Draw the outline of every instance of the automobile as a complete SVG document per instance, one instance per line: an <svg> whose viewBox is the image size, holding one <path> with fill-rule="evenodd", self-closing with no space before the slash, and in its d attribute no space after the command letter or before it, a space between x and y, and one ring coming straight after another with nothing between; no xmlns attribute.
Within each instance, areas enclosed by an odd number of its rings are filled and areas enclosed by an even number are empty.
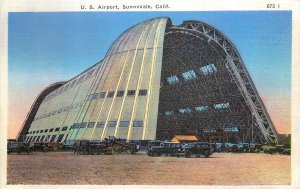
<svg viewBox="0 0 300 189"><path fill-rule="evenodd" d="M203 156L207 158L213 154L214 148L212 148L211 144L206 142L196 142L194 143L187 143L182 145L181 148L177 149L177 150L175 154L178 157L183 156L187 158L189 158L194 155L197 157L199 157Z"/></svg>
<svg viewBox="0 0 300 189"><path fill-rule="evenodd" d="M285 149L282 153L282 154L287 155L291 155L291 149Z"/></svg>
<svg viewBox="0 0 300 189"><path fill-rule="evenodd" d="M23 152L29 154L30 152L29 144L28 143L20 142L13 141L9 141L7 144L7 153L9 154L14 152L18 154L21 154Z"/></svg>
<svg viewBox="0 0 300 189"><path fill-rule="evenodd" d="M108 144L107 142L99 141L80 140L79 140L75 142L74 147L74 154L92 155L95 154L102 154L111 155L113 147Z"/></svg>
<svg viewBox="0 0 300 189"><path fill-rule="evenodd" d="M48 148L47 143L41 142L31 142L29 145L30 150L33 151L37 151L48 152L49 150L49 146Z"/></svg>
<svg viewBox="0 0 300 189"><path fill-rule="evenodd" d="M163 141L149 141L148 144L148 148L147 152L148 156L152 156L155 157L163 155L163 154L167 156L175 156L175 154L177 151L181 146L181 144L177 142Z"/></svg>
<svg viewBox="0 0 300 189"><path fill-rule="evenodd" d="M258 153L262 151L262 146L264 145L256 143L251 143L249 144L249 148L248 152L254 153L254 152Z"/></svg>

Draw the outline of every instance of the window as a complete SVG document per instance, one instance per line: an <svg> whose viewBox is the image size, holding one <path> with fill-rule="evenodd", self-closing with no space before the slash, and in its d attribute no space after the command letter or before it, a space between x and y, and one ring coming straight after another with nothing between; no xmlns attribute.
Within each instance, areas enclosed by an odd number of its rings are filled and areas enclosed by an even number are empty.
<svg viewBox="0 0 300 189"><path fill-rule="evenodd" d="M183 109L179 109L179 112L182 113L191 113L191 109L189 108L185 108Z"/></svg>
<svg viewBox="0 0 300 189"><path fill-rule="evenodd" d="M53 115L55 115L57 111L53 111L52 114Z"/></svg>
<svg viewBox="0 0 300 189"><path fill-rule="evenodd" d="M224 132L238 132L239 131L237 127L226 127L228 128L224 128Z"/></svg>
<svg viewBox="0 0 300 189"><path fill-rule="evenodd" d="M128 96L134 96L135 94L135 90L128 90L127 95Z"/></svg>
<svg viewBox="0 0 300 189"><path fill-rule="evenodd" d="M64 87L63 91L66 91L68 88L70 84L68 84Z"/></svg>
<svg viewBox="0 0 300 189"><path fill-rule="evenodd" d="M68 126L64 126L62 129L62 131L63 131L67 130Z"/></svg>
<svg viewBox="0 0 300 189"><path fill-rule="evenodd" d="M39 133L39 129L38 131L35 133Z"/></svg>
<svg viewBox="0 0 300 189"><path fill-rule="evenodd" d="M33 131L33 134L37 132L35 131Z"/></svg>
<svg viewBox="0 0 300 189"><path fill-rule="evenodd" d="M120 122L119 126L122 127L128 127L129 125L129 121L120 121Z"/></svg>
<svg viewBox="0 0 300 189"><path fill-rule="evenodd" d="M143 121L141 120L135 120L137 121L133 121L133 127L143 127Z"/></svg>
<svg viewBox="0 0 300 189"><path fill-rule="evenodd" d="M54 128L51 128L49 131L49 132L53 132Z"/></svg>
<svg viewBox="0 0 300 189"><path fill-rule="evenodd" d="M167 78L167 82L172 85L178 83L179 81L178 77L176 76L171 76Z"/></svg>
<svg viewBox="0 0 300 189"><path fill-rule="evenodd" d="M87 128L93 128L95 124L95 122L89 122Z"/></svg>
<svg viewBox="0 0 300 189"><path fill-rule="evenodd" d="M57 135L53 135L50 140L50 142L53 142L55 140L56 136Z"/></svg>
<svg viewBox="0 0 300 189"><path fill-rule="evenodd" d="M64 134L60 134L58 137L57 141L55 142L61 142L64 136Z"/></svg>
<svg viewBox="0 0 300 189"><path fill-rule="evenodd" d="M117 93L117 97L122 97L124 95L124 91L118 91Z"/></svg>
<svg viewBox="0 0 300 189"><path fill-rule="evenodd" d="M86 74L86 79L87 79L92 76L92 75L94 71L94 70L95 69L91 70Z"/></svg>
<svg viewBox="0 0 300 189"><path fill-rule="evenodd" d="M109 91L107 97L110 98L114 96L114 91Z"/></svg>
<svg viewBox="0 0 300 189"><path fill-rule="evenodd" d="M183 76L185 80L190 80L196 78L196 75L194 70L192 70L182 73L182 77Z"/></svg>
<svg viewBox="0 0 300 189"><path fill-rule="evenodd" d="M45 133L48 132L48 129L45 129Z"/></svg>
<svg viewBox="0 0 300 189"><path fill-rule="evenodd" d="M216 109L225 109L230 108L230 107L229 103L221 103L219 104L215 104L214 107Z"/></svg>
<svg viewBox="0 0 300 189"><path fill-rule="evenodd" d="M105 98L106 94L106 92L101 92L100 94L100 98Z"/></svg>
<svg viewBox="0 0 300 189"><path fill-rule="evenodd" d="M100 93L93 93L95 94L91 94L87 96L87 100L91 100L96 99L99 97Z"/></svg>
<svg viewBox="0 0 300 189"><path fill-rule="evenodd" d="M72 127L74 128L72 129L77 129L81 127L81 123L74 123Z"/></svg>
<svg viewBox="0 0 300 189"><path fill-rule="evenodd" d="M59 131L60 128L58 127L59 128L55 128L55 132Z"/></svg>
<svg viewBox="0 0 300 189"><path fill-rule="evenodd" d="M92 97L92 99L97 99L99 97L100 93L94 93Z"/></svg>
<svg viewBox="0 0 300 189"><path fill-rule="evenodd" d="M207 133L211 133L216 132L216 129L207 128L203 128L203 132Z"/></svg>
<svg viewBox="0 0 300 189"><path fill-rule="evenodd" d="M139 96L146 96L147 94L147 90L145 89L141 89L143 90L139 90Z"/></svg>
<svg viewBox="0 0 300 189"><path fill-rule="evenodd" d="M44 140L47 142L50 140L51 136L52 135L47 135L46 139Z"/></svg>
<svg viewBox="0 0 300 189"><path fill-rule="evenodd" d="M44 134L41 138L41 141L44 141L45 136Z"/></svg>
<svg viewBox="0 0 300 189"><path fill-rule="evenodd" d="M70 86L70 88L74 86L76 82L76 80L77 79L73 80Z"/></svg>
<svg viewBox="0 0 300 189"><path fill-rule="evenodd" d="M85 76L86 75L82 75L82 77L81 75L77 82L77 84L83 81L83 80Z"/></svg>
<svg viewBox="0 0 300 189"><path fill-rule="evenodd" d="M104 127L105 123L104 121L100 121L99 123L98 121L97 128L101 128Z"/></svg>
<svg viewBox="0 0 300 189"><path fill-rule="evenodd" d="M195 107L195 109L198 113L199 112L203 111L208 110L208 106L206 105L204 106L199 106Z"/></svg>
<svg viewBox="0 0 300 189"><path fill-rule="evenodd" d="M174 111L166 111L165 114L166 116L170 116L174 115Z"/></svg>
<svg viewBox="0 0 300 189"><path fill-rule="evenodd" d="M37 136L34 136L32 140L34 142Z"/></svg>
<svg viewBox="0 0 300 189"><path fill-rule="evenodd" d="M43 130L40 130L40 133L43 133Z"/></svg>
<svg viewBox="0 0 300 189"><path fill-rule="evenodd" d="M36 140L37 141L39 141L40 140L40 136L38 136Z"/></svg>
<svg viewBox="0 0 300 189"><path fill-rule="evenodd" d="M85 128L87 126L88 122L82 122L82 125L81 123L80 128Z"/></svg>
<svg viewBox="0 0 300 189"><path fill-rule="evenodd" d="M117 122L115 121L109 121L108 123L108 127L115 127Z"/></svg>
<svg viewBox="0 0 300 189"><path fill-rule="evenodd" d="M212 74L217 72L217 70L214 64L210 64L205 66L204 66L200 68L200 71L205 75Z"/></svg>

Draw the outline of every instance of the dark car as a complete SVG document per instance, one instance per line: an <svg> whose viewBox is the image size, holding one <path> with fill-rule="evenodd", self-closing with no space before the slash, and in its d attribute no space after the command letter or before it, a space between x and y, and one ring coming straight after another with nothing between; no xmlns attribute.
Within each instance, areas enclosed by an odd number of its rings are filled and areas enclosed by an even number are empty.
<svg viewBox="0 0 300 189"><path fill-rule="evenodd" d="M30 152L29 144L28 143L18 142L13 141L9 141L7 144L7 153L9 154L14 152L18 154L21 154L23 152L29 154Z"/></svg>
<svg viewBox="0 0 300 189"><path fill-rule="evenodd" d="M74 154L82 154L86 155L101 154L111 155L112 153L112 147L106 142L95 141L83 140L78 140L74 145Z"/></svg>
<svg viewBox="0 0 300 189"><path fill-rule="evenodd" d="M165 141L149 141L148 144L148 149L147 154L150 156L155 156L153 157L164 155L169 156L167 155L174 156L175 156L176 151L181 147L180 143L171 142Z"/></svg>
<svg viewBox="0 0 300 189"><path fill-rule="evenodd" d="M203 156L207 157L211 156L214 150L210 143L204 142L197 142L195 143L189 143L182 145L182 147L178 149L177 150L175 154L177 157L184 156L187 158L189 158L194 155L197 157Z"/></svg>

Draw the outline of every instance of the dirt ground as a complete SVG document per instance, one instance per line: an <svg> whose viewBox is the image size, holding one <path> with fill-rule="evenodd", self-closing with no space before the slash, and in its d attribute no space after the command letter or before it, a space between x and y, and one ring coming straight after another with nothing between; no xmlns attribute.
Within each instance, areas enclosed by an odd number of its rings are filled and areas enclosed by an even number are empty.
<svg viewBox="0 0 300 189"><path fill-rule="evenodd" d="M50 152L46 153L38 152L34 152L28 155L20 155L12 154L8 155L7 180L7 184L86 184L109 185L162 185L167 184L184 185L228 185L281 184L285 185L291 183L291 165L290 156L283 155L255 154L245 153L241 154L225 153L215 153L209 158L200 158L155 157L149 157L144 153L141 152L136 155L126 154L100 155L75 155L70 152Z"/></svg>

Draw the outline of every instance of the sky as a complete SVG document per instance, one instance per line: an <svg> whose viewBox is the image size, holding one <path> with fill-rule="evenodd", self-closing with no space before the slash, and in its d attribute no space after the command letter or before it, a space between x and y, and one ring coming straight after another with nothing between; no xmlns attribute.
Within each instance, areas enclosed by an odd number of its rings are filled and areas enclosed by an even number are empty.
<svg viewBox="0 0 300 189"><path fill-rule="evenodd" d="M238 50L267 109L276 128L279 133L290 133L291 73L291 34L292 28L290 11L213 11L185 12L180 12L52 12L9 13L8 22L8 80L9 84L8 121L8 138L15 138L21 127L35 99L44 88L54 82L68 80L72 78L104 58L106 52L115 39L124 31L133 25L151 18L163 16L170 17L174 25L180 24L185 20L198 20L206 23L216 28L228 37L234 44Z"/></svg>

